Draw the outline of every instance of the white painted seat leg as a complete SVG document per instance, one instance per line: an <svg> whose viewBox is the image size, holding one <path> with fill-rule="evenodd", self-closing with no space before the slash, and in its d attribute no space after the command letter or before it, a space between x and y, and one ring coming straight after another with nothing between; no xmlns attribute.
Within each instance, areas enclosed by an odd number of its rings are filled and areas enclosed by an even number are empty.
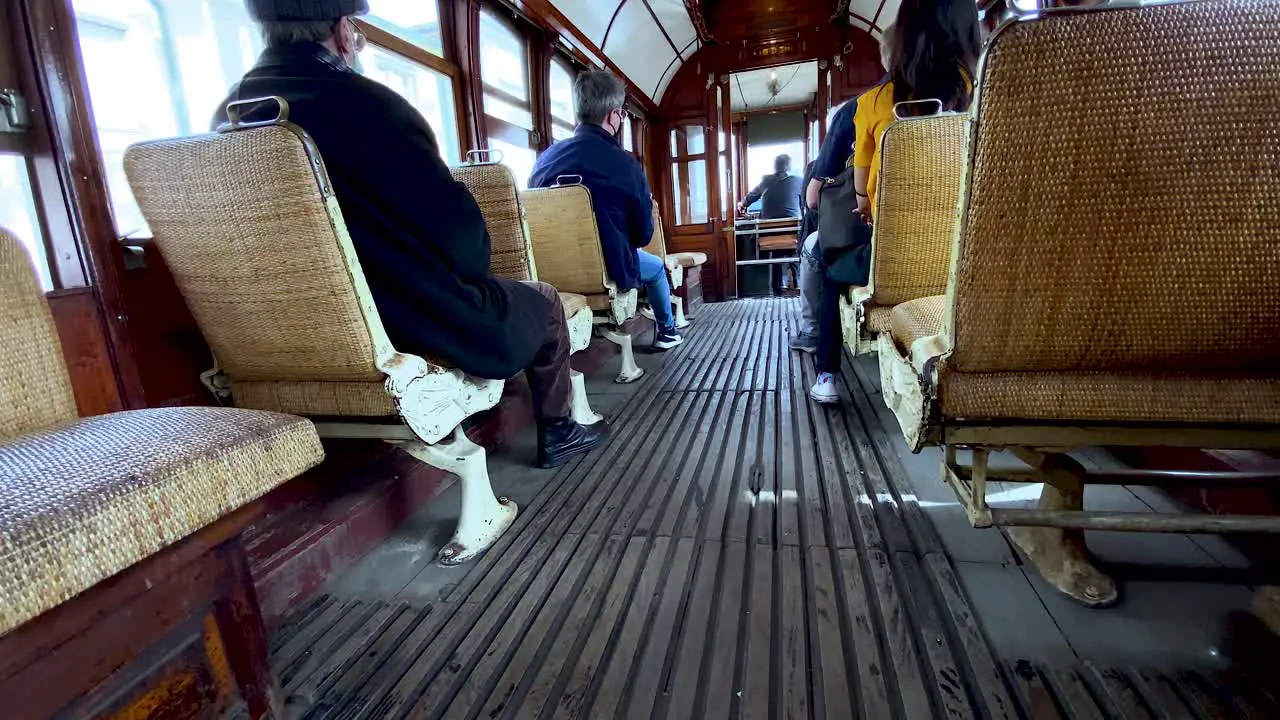
<svg viewBox="0 0 1280 720"><path fill-rule="evenodd" d="M487 458L484 448L471 442L459 426L448 441L430 445L417 441L400 442L396 443L415 458L431 466L456 474L460 479L462 495L458 524L452 539L439 551L438 558L443 565L455 565L468 562L487 549L510 527L516 517L518 510L516 503L504 497L496 497L492 489L487 468Z"/></svg>
<svg viewBox="0 0 1280 720"><path fill-rule="evenodd" d="M579 424L585 426L590 426L602 420L602 416L594 412L590 405L585 386L585 378L583 374L572 369L570 373L572 392L572 419Z"/></svg>
<svg viewBox="0 0 1280 720"><path fill-rule="evenodd" d="M644 374L644 370L636 364L632 344L632 337L628 334L606 328L603 332L605 338L621 347L622 363L622 369L615 382L622 384L632 383L640 379Z"/></svg>
<svg viewBox="0 0 1280 720"><path fill-rule="evenodd" d="M685 314L683 298L673 295L671 299L674 309L675 324L678 329L683 329L689 326L690 323Z"/></svg>

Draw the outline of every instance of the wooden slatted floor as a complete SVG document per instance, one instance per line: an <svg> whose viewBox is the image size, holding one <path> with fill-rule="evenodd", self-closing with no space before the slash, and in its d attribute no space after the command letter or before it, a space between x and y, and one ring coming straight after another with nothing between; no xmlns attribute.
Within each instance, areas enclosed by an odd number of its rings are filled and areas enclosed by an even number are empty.
<svg viewBox="0 0 1280 720"><path fill-rule="evenodd" d="M449 580L429 603L323 596L282 625L273 636L273 664L297 718L641 718L1214 717L1216 712L1269 715L1275 699L1256 689L1224 692L1224 678L1078 666L1048 667L1031 662L997 663L934 530L916 505L886 432L858 382L845 383L853 401L838 409L816 408L806 397L812 366L784 346L799 305L779 298L708 305L687 337L616 414L610 445L552 475L522 509L515 525L487 555Z"/></svg>

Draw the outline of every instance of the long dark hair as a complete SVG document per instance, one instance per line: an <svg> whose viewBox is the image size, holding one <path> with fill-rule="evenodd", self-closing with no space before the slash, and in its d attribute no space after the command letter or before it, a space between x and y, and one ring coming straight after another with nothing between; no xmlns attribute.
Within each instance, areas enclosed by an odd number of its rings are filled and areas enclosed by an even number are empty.
<svg viewBox="0 0 1280 720"><path fill-rule="evenodd" d="M971 85L981 47L981 38L975 0L902 0L892 31L892 49L889 75L894 87L894 103L922 99L939 99L946 110L967 111L971 97Z"/></svg>

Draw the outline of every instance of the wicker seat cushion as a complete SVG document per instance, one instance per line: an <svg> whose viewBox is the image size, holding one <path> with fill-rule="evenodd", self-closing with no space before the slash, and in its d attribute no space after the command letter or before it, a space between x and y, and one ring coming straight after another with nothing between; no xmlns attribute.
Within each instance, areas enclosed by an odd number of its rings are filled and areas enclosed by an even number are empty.
<svg viewBox="0 0 1280 720"><path fill-rule="evenodd" d="M890 331L891 327L891 319L892 306L878 305L868 305L866 308L866 332L877 334Z"/></svg>
<svg viewBox="0 0 1280 720"><path fill-rule="evenodd" d="M237 407L316 417L393 417L399 414L394 399L387 391L383 380L365 382L347 381L326 382L320 381L292 381L232 382L232 396Z"/></svg>
<svg viewBox="0 0 1280 720"><path fill-rule="evenodd" d="M322 461L323 451L312 424L302 418L248 410L191 407L132 411L82 419L16 438L0 447L0 636L253 500Z"/></svg>
<svg viewBox="0 0 1280 720"><path fill-rule="evenodd" d="M579 294L569 293L558 293L564 310L566 318L572 318L579 312L585 309L590 309L587 297Z"/></svg>
<svg viewBox="0 0 1280 720"><path fill-rule="evenodd" d="M707 253L697 252L678 252L676 253L670 253L667 257L676 261L682 266L686 268L700 266L706 263L708 259Z"/></svg>
<svg viewBox="0 0 1280 720"><path fill-rule="evenodd" d="M902 348L909 351L913 343L920 338L936 335L940 331L945 303L945 296L939 295L909 301L898 305L893 308L890 315L890 329L892 338Z"/></svg>
<svg viewBox="0 0 1280 720"><path fill-rule="evenodd" d="M943 415L954 418L1019 420L1213 424L1228 423L1258 423L1273 425L1280 414L1280 378L1205 377L1091 372L1035 372L973 373L952 371L940 374L938 394Z"/></svg>

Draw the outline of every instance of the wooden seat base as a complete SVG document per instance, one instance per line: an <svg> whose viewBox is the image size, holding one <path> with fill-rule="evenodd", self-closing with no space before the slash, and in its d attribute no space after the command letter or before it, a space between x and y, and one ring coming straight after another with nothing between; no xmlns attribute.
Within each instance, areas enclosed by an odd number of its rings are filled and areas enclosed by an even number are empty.
<svg viewBox="0 0 1280 720"><path fill-rule="evenodd" d="M124 717L142 720L221 716L243 705L251 718L284 717L280 692L268 666L266 633L239 534L260 513L260 503L253 503L154 555L25 624L0 639L0 697L5 698L5 716L16 718L72 717L81 718Z"/></svg>

